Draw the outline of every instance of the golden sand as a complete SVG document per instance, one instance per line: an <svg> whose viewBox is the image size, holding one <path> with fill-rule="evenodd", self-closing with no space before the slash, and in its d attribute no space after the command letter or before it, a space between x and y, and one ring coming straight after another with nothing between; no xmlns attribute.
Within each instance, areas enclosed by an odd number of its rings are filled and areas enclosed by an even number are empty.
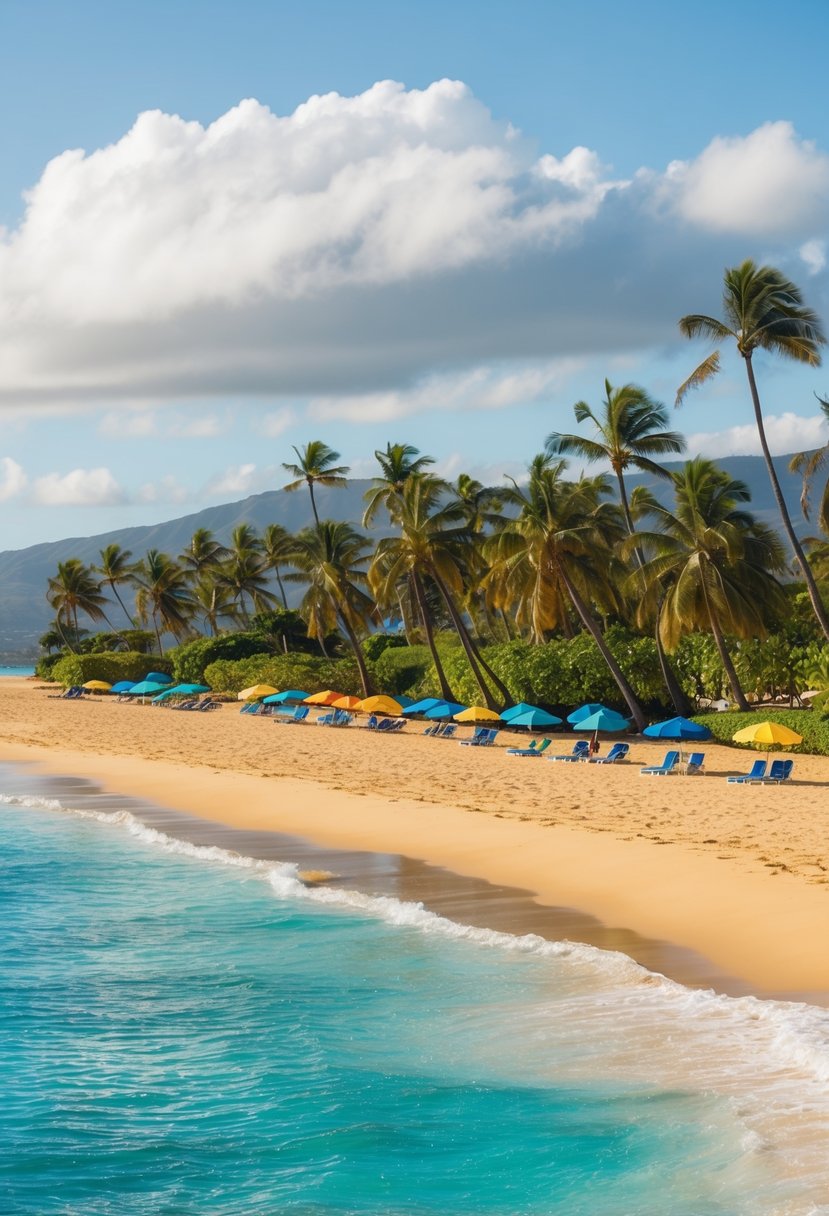
<svg viewBox="0 0 829 1216"><path fill-rule="evenodd" d="M506 756L519 737L502 731L497 747L476 750L424 736L414 722L398 735L386 736L356 728L326 729L240 714L236 705L197 715L100 699L78 702L53 699L33 681L0 681L0 759L38 762L54 772L91 777L117 793L136 795L231 826L291 833L329 846L403 854L470 876L530 891L543 904L574 907L605 922L700 952L722 970L766 991L829 993L829 757L796 756L795 781L782 787L728 785L724 775L749 769L754 753L706 744L706 776L640 777L639 766L660 761L667 747L633 740L630 764L603 767ZM569 750L572 740L564 736L550 751Z"/></svg>

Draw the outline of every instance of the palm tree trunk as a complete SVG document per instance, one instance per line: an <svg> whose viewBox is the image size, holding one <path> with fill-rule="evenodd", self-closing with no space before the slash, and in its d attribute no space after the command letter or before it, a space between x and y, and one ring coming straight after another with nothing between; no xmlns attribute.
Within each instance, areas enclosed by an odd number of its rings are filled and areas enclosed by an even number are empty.
<svg viewBox="0 0 829 1216"><path fill-rule="evenodd" d="M315 502L314 488L312 479L306 479L308 484L312 508L316 526L318 529L320 522Z"/></svg>
<svg viewBox="0 0 829 1216"><path fill-rule="evenodd" d="M153 611L153 623L156 635L158 647L158 654L162 656L163 652L160 634L157 615L155 611Z"/></svg>
<svg viewBox="0 0 829 1216"><path fill-rule="evenodd" d="M364 654L350 622L345 612L338 610L338 605L335 599L331 596L331 603L335 612L339 617L343 629L353 652L358 669L364 699L372 695L373 689Z"/></svg>
<svg viewBox="0 0 829 1216"><path fill-rule="evenodd" d="M285 590L281 578L279 566L274 564L273 568L278 586L284 609L287 611L288 607Z"/></svg>
<svg viewBox="0 0 829 1216"><path fill-rule="evenodd" d="M63 627L61 620L60 611L56 615L56 625L66 647L72 654L77 653L71 644ZM67 608L67 627L71 632L71 621L69 618L69 611Z"/></svg>
<svg viewBox="0 0 829 1216"><path fill-rule="evenodd" d="M483 664L479 665L479 658L461 617L447 587L434 569L429 572L445 603L450 617L461 642L474 677L487 707L495 712L500 708L483 674L482 669ZM509 699L508 693L504 701Z"/></svg>
<svg viewBox="0 0 829 1216"><path fill-rule="evenodd" d="M609 649L597 622L564 569L560 568L560 576L578 614L584 625L595 641L626 703L639 732L643 731L646 724L645 717L632 688Z"/></svg>
<svg viewBox="0 0 829 1216"><path fill-rule="evenodd" d="M412 585L423 625L424 633L438 681L441 696L444 700L455 701L455 697L449 685L435 644L431 618L428 607L422 582L418 573L414 572L411 575Z"/></svg>
<svg viewBox="0 0 829 1216"><path fill-rule="evenodd" d="M815 578L793 526L772 459L765 432L762 410L753 369L751 352L744 357L760 442L773 492L785 530L804 578L814 613L825 637L829 642L829 617L821 599Z"/></svg>
<svg viewBox="0 0 829 1216"><path fill-rule="evenodd" d="M742 712L750 712L751 708L744 694L715 612L711 604L703 576L701 586L712 634L735 701Z"/></svg>

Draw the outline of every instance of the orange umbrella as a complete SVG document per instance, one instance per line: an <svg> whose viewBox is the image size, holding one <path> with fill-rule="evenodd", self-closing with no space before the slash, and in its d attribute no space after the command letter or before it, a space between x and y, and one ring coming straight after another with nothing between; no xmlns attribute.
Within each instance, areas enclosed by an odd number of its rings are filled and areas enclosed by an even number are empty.
<svg viewBox="0 0 829 1216"><path fill-rule="evenodd" d="M304 702L306 704L313 705L336 706L344 695L334 690L326 690L314 694L306 698Z"/></svg>
<svg viewBox="0 0 829 1216"><path fill-rule="evenodd" d="M337 708L351 710L357 707L360 702L360 698L350 695L343 695L337 700L331 703L333 708Z"/></svg>

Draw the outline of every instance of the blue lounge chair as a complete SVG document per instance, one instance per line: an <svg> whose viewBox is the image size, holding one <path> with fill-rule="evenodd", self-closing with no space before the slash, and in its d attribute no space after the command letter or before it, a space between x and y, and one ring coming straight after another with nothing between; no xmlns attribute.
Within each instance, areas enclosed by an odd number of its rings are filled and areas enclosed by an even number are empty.
<svg viewBox="0 0 829 1216"><path fill-rule="evenodd" d="M790 780L794 765L794 761L790 759L773 761L768 773L763 779L764 784L768 783L777 784Z"/></svg>
<svg viewBox="0 0 829 1216"><path fill-rule="evenodd" d="M461 745L465 745L482 747L493 745L496 737L500 731L496 728L483 728L478 736L466 741L461 741Z"/></svg>
<svg viewBox="0 0 829 1216"><path fill-rule="evenodd" d="M640 775L668 775L676 769L679 759L679 751L668 751L661 765L651 766L644 767L640 769Z"/></svg>
<svg viewBox="0 0 829 1216"><path fill-rule="evenodd" d="M574 745L571 753L552 756L546 758L550 761L554 761L573 762L589 758L589 740L577 740Z"/></svg>
<svg viewBox="0 0 829 1216"><path fill-rule="evenodd" d="M727 777L727 782L736 784L751 783L761 783L765 775L767 764L766 760L758 759L753 763L752 767L748 773L743 775L736 775Z"/></svg>
<svg viewBox="0 0 829 1216"><path fill-rule="evenodd" d="M441 735L444 729L444 723L432 723L425 728L422 733L426 736L435 737Z"/></svg>
<svg viewBox="0 0 829 1216"><path fill-rule="evenodd" d="M482 738L484 736L488 734L488 729L483 727L476 727L473 732L473 734L469 739L460 741L460 745L465 746L477 746Z"/></svg>
<svg viewBox="0 0 829 1216"><path fill-rule="evenodd" d="M197 703L193 707L194 710L200 712L207 712L221 708L221 702L215 701L206 701Z"/></svg>
<svg viewBox="0 0 829 1216"><path fill-rule="evenodd" d="M527 748L508 748L506 754L527 757L539 756L543 754L552 743L552 739L546 738L540 742L534 739Z"/></svg>
<svg viewBox="0 0 829 1216"><path fill-rule="evenodd" d="M434 737L438 737L444 739L453 738L458 730L458 723L448 723L443 725L442 729L434 733Z"/></svg>
<svg viewBox="0 0 829 1216"><path fill-rule="evenodd" d="M593 756L595 757L588 757L589 763L604 765L617 763L627 757L629 750L629 744L625 742L615 742L606 757Z"/></svg>
<svg viewBox="0 0 829 1216"><path fill-rule="evenodd" d="M685 775L703 774L705 765L705 757L704 753L692 753L685 764L684 769Z"/></svg>

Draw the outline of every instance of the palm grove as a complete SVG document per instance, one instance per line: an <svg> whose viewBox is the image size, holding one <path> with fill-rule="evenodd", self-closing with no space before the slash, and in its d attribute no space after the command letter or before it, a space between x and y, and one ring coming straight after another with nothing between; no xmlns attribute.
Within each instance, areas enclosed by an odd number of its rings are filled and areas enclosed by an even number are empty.
<svg viewBox="0 0 829 1216"><path fill-rule="evenodd" d="M750 513L748 489L708 459L696 458L671 473L659 461L684 453L685 438L670 427L668 410L637 385L606 386L599 404L575 404L576 433L552 433L521 481L492 489L463 474L452 484L433 473L433 458L402 442L375 453L378 470L366 495L362 528L382 522L387 533L378 542L350 523L319 519L315 488L344 486L349 470L322 440L296 449L285 490L309 493L314 524L294 536L275 522L260 532L240 524L226 546L202 529L176 558L151 549L141 559L111 544L92 568L75 559L60 563L46 593L56 616L41 669L59 672L58 659L103 650L162 654L165 636L178 644L166 657L179 678L213 678L230 692L265 673L327 676L345 691L435 692L446 698L478 701L494 709L526 696L554 704L600 696L613 697L640 729L646 721L644 703L690 712L690 697L722 692L747 709L746 691L778 693L803 682L829 687L829 613L820 592L829 566L829 543L797 538L770 456L753 359L758 350L817 366L825 340L819 320L780 271L748 261L725 274L722 319L694 314L679 321L683 335L735 343L744 364L761 445L788 544ZM829 447L794 458L804 477L804 511ZM677 403L719 370L718 350L694 371L677 393ZM645 471L666 484L659 496L625 484L629 469ZM609 466L611 472L568 477L570 457ZM817 521L829 530L829 487L822 492ZM298 614L288 609L287 586L301 588ZM393 639L382 629L390 617L402 625ZM85 633L83 620L105 627L98 636Z"/></svg>

